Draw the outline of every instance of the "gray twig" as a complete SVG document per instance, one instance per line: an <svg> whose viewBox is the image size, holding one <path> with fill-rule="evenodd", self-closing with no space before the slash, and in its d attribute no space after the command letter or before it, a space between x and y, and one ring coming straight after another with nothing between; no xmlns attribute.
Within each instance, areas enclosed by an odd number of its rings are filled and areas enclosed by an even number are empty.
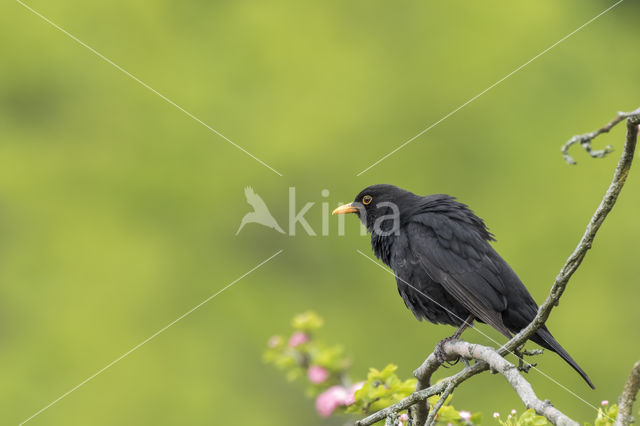
<svg viewBox="0 0 640 426"><path fill-rule="evenodd" d="M566 162L573 165L578 164L568 153L570 147L575 144L579 143L592 158L603 158L609 153L613 152L611 145L607 145L603 150L593 150L591 146L592 140L601 134L607 133L616 125L623 120L637 113L636 111L630 113L618 112L616 117L611 121L601 128L595 131L581 135L574 136L563 145L561 149L563 156Z"/></svg>
<svg viewBox="0 0 640 426"><path fill-rule="evenodd" d="M446 383L442 382L423 390L415 392L397 403L378 411L355 423L356 426L368 426L385 419L392 413L396 413L400 411L405 410L417 403L425 400L430 397L441 393L444 391Z"/></svg>
<svg viewBox="0 0 640 426"><path fill-rule="evenodd" d="M468 358L473 358L484 362L494 371L501 374L512 387L527 408L532 408L537 414L545 417L552 423L558 425L576 425L578 424L557 409L547 400L543 401L538 398L529 382L524 378L516 366L508 361L493 348L457 340L445 345L447 353L457 356Z"/></svg>
<svg viewBox="0 0 640 426"><path fill-rule="evenodd" d="M450 381L440 396L440 397L427 417L426 426L430 426L435 424L437 414L440 409L446 402L447 398L451 395L455 387Z"/></svg>
<svg viewBox="0 0 640 426"><path fill-rule="evenodd" d="M618 413L615 421L614 426L627 426L634 422L634 419L632 415L632 407L636 397L640 388L640 360L634 364L634 365L627 381L625 384L623 391L618 401Z"/></svg>
<svg viewBox="0 0 640 426"><path fill-rule="evenodd" d="M640 123L640 108L630 113L619 113L616 118L599 130L586 135L574 137L564 145L562 150L568 162L576 164L567 153L568 147L579 141L592 156L604 156L591 150L590 141L601 133L606 133L623 119L627 121L626 141L612 181L601 202L588 224L584 233L576 248L565 263L551 288L549 296L539 308L536 316L531 323L496 351L491 348L474 345L459 340L446 342L443 349L454 359L460 356L479 360L472 365L432 386L431 377L440 366L434 354L430 354L420 367L413 374L418 379L416 391L406 398L357 422L357 426L367 426L384 419L391 413L401 411L415 405L414 416L415 425L422 426L437 413L436 406L431 415L427 401L428 397L445 392L451 385L451 391L464 381L473 376L489 369L499 372L507 379L526 406L535 410L537 414L544 416L552 423L558 425L574 425L578 424L556 409L547 401L542 401L537 398L530 384L524 379L515 366L504 359L505 355L513 352L523 345L547 320L552 310L558 303L572 275L579 267L587 252L591 247L596 234L605 219L614 206L628 175L635 151ZM633 394L637 394L637 385Z"/></svg>
<svg viewBox="0 0 640 426"><path fill-rule="evenodd" d="M587 226L584 234L573 253L568 258L555 280L548 297L540 307L536 316L532 322L518 333L508 342L499 349L501 355L511 352L528 340L547 320L553 307L557 305L572 275L579 267L587 252L592 246L595 236L609 213L613 208L624 185L630 169L635 151L638 134L638 127L640 123L640 107L631 113L623 113L622 115L627 118L627 124L626 141L611 183Z"/></svg>
<svg viewBox="0 0 640 426"><path fill-rule="evenodd" d="M518 370L527 373L531 370L530 369L537 366L537 363L529 363L524 360L524 356L533 356L542 354L545 351L541 350L532 350L516 349L513 353L517 356L518 360Z"/></svg>
<svg viewBox="0 0 640 426"><path fill-rule="evenodd" d="M397 424L397 413L393 412L386 417L385 424L385 426L396 426Z"/></svg>
<svg viewBox="0 0 640 426"><path fill-rule="evenodd" d="M464 369L460 372L444 379L437 384L416 392L399 402L356 423L359 426L371 425L387 416L389 412L397 412L407 407L407 400L411 399L416 402L425 400L436 393L441 395L439 400L428 414L426 424L430 426L435 419L438 411L451 393L460 383L480 372L490 369L502 375L513 388L527 408L533 408L536 413L545 417L555 425L574 426L578 424L551 405L549 401L539 400L528 381L521 375L516 366L509 362L499 353L495 349L485 346L470 343L460 340L454 340L443 343L442 348L450 360L460 357L478 360L474 366ZM432 353L415 374L424 374L423 380L430 380L430 374L436 370L433 366L440 365ZM422 425L426 423L417 423L423 419L416 419L416 425Z"/></svg>

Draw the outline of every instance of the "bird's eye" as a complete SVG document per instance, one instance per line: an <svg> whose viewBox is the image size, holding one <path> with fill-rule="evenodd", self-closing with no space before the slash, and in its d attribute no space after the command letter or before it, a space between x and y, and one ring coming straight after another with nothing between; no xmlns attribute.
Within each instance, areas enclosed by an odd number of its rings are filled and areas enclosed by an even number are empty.
<svg viewBox="0 0 640 426"><path fill-rule="evenodd" d="M369 205L372 201L372 197L369 195L365 195L362 199L362 203L365 205Z"/></svg>

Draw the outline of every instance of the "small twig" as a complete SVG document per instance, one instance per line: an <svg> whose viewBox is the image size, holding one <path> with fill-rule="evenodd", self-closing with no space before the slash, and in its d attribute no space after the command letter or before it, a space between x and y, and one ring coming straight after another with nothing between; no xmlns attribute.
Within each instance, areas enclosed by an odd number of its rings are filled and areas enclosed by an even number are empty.
<svg viewBox="0 0 640 426"><path fill-rule="evenodd" d="M603 150L592 150L591 145L592 140L601 134L609 132L613 127L626 118L638 112L636 111L630 113L618 112L616 118L615 118L603 127L595 131L586 134L574 136L563 145L561 149L565 161L569 164L575 165L577 163L568 153L570 147L579 142L583 148L592 158L603 158L609 153L613 152L611 145L607 145Z"/></svg>
<svg viewBox="0 0 640 426"><path fill-rule="evenodd" d="M427 417L426 426L430 426L435 424L437 414L440 409L444 404L453 391L455 387L453 383L449 383L445 388L441 395L440 394L439 400L435 403L433 408Z"/></svg>
<svg viewBox="0 0 640 426"><path fill-rule="evenodd" d="M397 413L390 413L386 418L385 422L385 426L396 426L397 422Z"/></svg>
<svg viewBox="0 0 640 426"><path fill-rule="evenodd" d="M522 356L533 356L540 355L544 353L544 350L542 349L534 349L532 350L523 350L520 352Z"/></svg>
<svg viewBox="0 0 640 426"><path fill-rule="evenodd" d="M414 410L416 409L416 405L409 407L407 411L408 411L408 419L406 423L407 426L415 426L414 424L414 420L413 420L415 417Z"/></svg>
<svg viewBox="0 0 640 426"><path fill-rule="evenodd" d="M444 381L421 391L415 392L397 403L376 412L363 419L356 422L355 426L368 426L385 419L390 414L405 410L417 403L423 401L432 396L442 393L447 385Z"/></svg>
<svg viewBox="0 0 640 426"><path fill-rule="evenodd" d="M429 388L431 385L431 377L440 366L440 364L437 360L435 354L431 353L419 368L414 371L413 375L417 378L416 391L420 391ZM417 426L422 426L426 424L430 409L428 401L426 400L422 403L416 404L416 407L414 415L414 421Z"/></svg>
<svg viewBox="0 0 640 426"><path fill-rule="evenodd" d="M517 349L513 352L518 359L518 370L525 373L529 373L530 369L537 366L537 363L529 363L524 360L524 356L533 356L542 354L545 351L541 350L521 350Z"/></svg>
<svg viewBox="0 0 640 426"><path fill-rule="evenodd" d="M634 419L632 415L632 407L639 390L640 390L640 360L634 364L634 365L627 381L625 384L623 391L618 401L618 413L615 421L614 426L627 426L634 422Z"/></svg>

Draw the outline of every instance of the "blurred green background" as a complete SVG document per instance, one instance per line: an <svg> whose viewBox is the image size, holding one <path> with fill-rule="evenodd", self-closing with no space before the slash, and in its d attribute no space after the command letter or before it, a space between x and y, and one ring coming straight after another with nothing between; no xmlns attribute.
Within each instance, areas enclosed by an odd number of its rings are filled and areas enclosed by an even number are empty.
<svg viewBox="0 0 640 426"><path fill-rule="evenodd" d="M249 211L242 188L253 185L283 227L287 225L289 185L297 188L298 205L315 202L306 218L319 233L323 201L334 207L372 183L392 183L419 193L450 193L470 205L498 237L497 247L540 303L583 231L610 180L617 157L594 161L576 148L577 167L565 165L558 149L570 136L596 129L619 111L639 107L638 4L628 0L362 176L355 174L614 3L601 1L474 2L286 1L128 1L94 2L32 0L27 3L284 174L277 176L14 1L6 3L0 16L1 49L0 94L0 424L19 423L278 250L282 254L31 421L33 425L193 424L340 425L346 418L320 420L298 384L287 383L281 373L260 359L269 335L287 332L292 315L311 308L325 317L324 339L343 343L354 361L353 374L363 377L368 369L396 362L405 378L452 328L416 322L398 297L393 278L356 253L357 248L370 254L368 237L359 236L359 221L347 217L346 236L337 236L334 217L330 236L287 236L253 224L235 236L241 217ZM592 392L555 354L544 354L540 368L594 406L604 399L615 400L632 364L640 355L638 260L640 170L632 170L626 189L548 324L558 339L590 375L598 389ZM455 407L489 414L523 407L504 379L486 374L462 386L455 394ZM583 422L595 418L593 409L534 371L529 376L538 394ZM622 125L595 145L612 144L619 154L625 132ZM487 344L487 339L470 330L465 338ZM493 338L503 338L482 326Z"/></svg>

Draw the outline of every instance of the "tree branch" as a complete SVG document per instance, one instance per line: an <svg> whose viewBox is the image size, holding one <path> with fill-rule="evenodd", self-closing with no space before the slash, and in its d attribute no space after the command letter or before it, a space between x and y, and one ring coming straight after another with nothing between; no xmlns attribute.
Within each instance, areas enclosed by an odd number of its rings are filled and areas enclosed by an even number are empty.
<svg viewBox="0 0 640 426"><path fill-rule="evenodd" d="M500 348L499 352L502 356L507 352L511 352L519 347L545 323L549 316L553 307L557 305L572 275L579 267L587 252L591 247L596 234L609 213L613 208L624 185L631 166L636 146L640 121L640 108L630 113L618 113L627 119L627 130L625 144L611 183L602 200L588 224L584 234L573 253L569 257L556 278L549 295L540 307L536 316L532 322L518 333L508 342Z"/></svg>
<svg viewBox="0 0 640 426"><path fill-rule="evenodd" d="M423 390L415 392L397 403L376 412L361 420L356 422L354 426L369 426L379 421L384 420L394 414L407 409L417 403L425 400L434 395L440 394L445 390L446 384L444 381Z"/></svg>
<svg viewBox="0 0 640 426"><path fill-rule="evenodd" d="M632 415L632 407L640 387L640 360L634 365L627 381L625 384L623 391L618 401L618 413L615 421L614 426L627 426L634 422L634 419Z"/></svg>
<svg viewBox="0 0 640 426"><path fill-rule="evenodd" d="M575 136L564 145L562 151L569 163L576 164L567 153L569 147L578 142L593 156L605 156L591 150L590 143L596 136L607 132L622 120L626 119L627 125L626 141L612 181L601 202L588 224L584 233L576 248L565 263L552 286L548 297L540 307L533 321L497 350L467 343L459 340L445 343L444 347L454 355L474 347L476 351L466 352L465 358L476 358L478 362L447 378L432 386L431 377L440 366L433 352L414 373L418 381L415 392L408 397L393 405L377 412L356 423L359 426L367 426L384 419L415 404L414 421L416 426L422 426L430 420L435 418L437 411L435 406L433 412L429 414L428 397L445 392L451 385L451 391L465 380L490 368L500 372L500 367L506 372L502 374L514 388L527 407L533 408L537 414L544 416L555 425L575 425L576 423L556 409L547 401L543 402L538 399L530 386L513 365L504 359L505 354L512 353L524 344L547 320L553 308L557 305L572 275L578 268L591 247L596 234L607 216L614 206L628 175L635 151L640 123L640 107L631 113L618 113L617 117L599 130L580 136ZM485 348L477 352L478 348ZM637 386L633 394L637 393Z"/></svg>
<svg viewBox="0 0 640 426"><path fill-rule="evenodd" d="M436 415L442 406L443 406L447 399L452 393L456 385L450 382L445 388L441 395L439 399L434 406L433 410L429 414L426 421L426 426L429 426L435 424Z"/></svg>
<svg viewBox="0 0 640 426"><path fill-rule="evenodd" d="M543 401L538 398L529 382L523 377L516 366L509 362L494 349L486 346L472 344L462 341L452 341L450 347L451 354L474 359L481 360L488 364L491 370L502 374L528 409L532 408L536 413L545 417L552 423L558 425L570 425L574 426L579 425L557 409L547 400Z"/></svg>
<svg viewBox="0 0 640 426"><path fill-rule="evenodd" d="M554 424L564 426L574 426L579 425L557 409L548 401L543 401L538 398L529 382L523 377L516 366L509 362L494 349L489 347L470 343L460 340L454 340L443 343L442 348L447 355L449 360L454 360L460 357L467 359L474 359L479 362L470 367L466 368L458 374L445 378L436 385L420 391L415 392L409 397L356 423L359 426L367 426L385 418L392 414L407 408L406 400L415 396L420 400L424 400L429 397L441 393L441 397L428 416L426 424L431 425L435 420L436 413L456 386L471 376L488 369L503 375L527 408L532 408L536 413L545 417ZM432 353L418 370L423 374L428 375L435 371L434 365L440 365Z"/></svg>
<svg viewBox="0 0 640 426"><path fill-rule="evenodd" d="M564 158L566 162L573 165L577 164L575 160L568 153L570 147L578 142L592 158L603 158L614 150L612 148L609 144L602 150L592 150L591 145L591 141L596 137L603 133L608 133L613 127L626 118L635 113L636 112L628 113L618 112L617 116L611 121L601 128L595 131L586 134L574 136L563 145L561 149Z"/></svg>

